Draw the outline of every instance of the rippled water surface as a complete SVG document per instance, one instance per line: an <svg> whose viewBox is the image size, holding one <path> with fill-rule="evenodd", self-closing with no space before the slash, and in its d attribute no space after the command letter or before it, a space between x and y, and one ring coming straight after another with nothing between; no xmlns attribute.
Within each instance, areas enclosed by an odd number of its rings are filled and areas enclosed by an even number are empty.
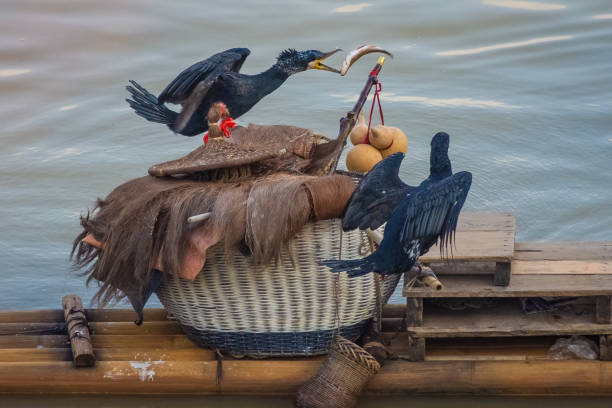
<svg viewBox="0 0 612 408"><path fill-rule="evenodd" d="M396 53L381 73L386 123L403 128L409 139L409 150L402 168L404 179L415 184L427 175L429 140L437 130L451 133L451 156L455 170L470 170L475 180L466 207L512 211L517 215L520 240L612 240L612 2L606 0L537 2L508 0L424 1L394 1L363 3L308 1L275 2L235 0L227 4L196 1L56 1L0 0L0 193L0 309L58 308L62 294L78 293L87 301L93 293L70 269L68 258L71 242L79 230L78 215L123 181L145 174L150 164L181 156L201 143L201 138L174 136L166 127L139 119L127 106L125 84L133 78L156 94L184 67L219 50L246 45L252 52L242 70L252 74L267 69L282 48L330 50L338 46L347 50L364 43L376 43ZM376 58L370 55L352 68L346 78L320 71L297 74L240 119L239 123L284 123L308 127L335 138L339 118L350 108ZM331 64L340 65L340 55Z"/></svg>

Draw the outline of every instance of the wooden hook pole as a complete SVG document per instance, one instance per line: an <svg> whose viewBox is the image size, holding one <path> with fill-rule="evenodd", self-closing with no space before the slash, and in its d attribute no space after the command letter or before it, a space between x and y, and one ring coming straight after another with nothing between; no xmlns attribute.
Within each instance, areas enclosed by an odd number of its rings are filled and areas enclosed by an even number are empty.
<svg viewBox="0 0 612 408"><path fill-rule="evenodd" d="M66 326L69 335L73 358L74 367L92 367L95 363L95 359L92 346L91 338L83 305L79 296L73 295L67 295L62 298L62 304Z"/></svg>
<svg viewBox="0 0 612 408"><path fill-rule="evenodd" d="M340 119L340 126L339 133L330 164L324 168L323 172L327 174L331 174L335 172L341 154L347 142L348 137L356 122L356 119L361 111L366 101L371 89L378 81L378 75L385 61L385 57L381 56L378 60L367 80L363 88L359 97L352 110L347 113L346 116Z"/></svg>

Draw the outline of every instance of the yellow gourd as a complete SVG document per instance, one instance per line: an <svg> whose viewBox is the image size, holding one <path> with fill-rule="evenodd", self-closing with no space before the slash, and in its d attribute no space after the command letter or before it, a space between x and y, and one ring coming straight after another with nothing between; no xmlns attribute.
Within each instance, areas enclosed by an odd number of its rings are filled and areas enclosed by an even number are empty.
<svg viewBox="0 0 612 408"><path fill-rule="evenodd" d="M350 171L363 172L368 172L377 163L382 160L382 154L375 148L368 144L358 144L351 149L347 154L346 163L347 167Z"/></svg>
<svg viewBox="0 0 612 408"><path fill-rule="evenodd" d="M367 134L368 127L366 123L365 117L361 112L358 118L358 122L351 131L350 136L351 143L356 146L356 145L365 143Z"/></svg>
<svg viewBox="0 0 612 408"><path fill-rule="evenodd" d="M407 138L405 134L398 128L394 127L389 127L392 131L392 137L393 142L390 147L381 151L382 157L385 158L390 155L397 152L401 152L406 154L407 150Z"/></svg>
<svg viewBox="0 0 612 408"><path fill-rule="evenodd" d="M393 138L393 129L398 129L387 126L377 125L371 129L370 136L369 140L371 145L380 150L386 149L392 144Z"/></svg>

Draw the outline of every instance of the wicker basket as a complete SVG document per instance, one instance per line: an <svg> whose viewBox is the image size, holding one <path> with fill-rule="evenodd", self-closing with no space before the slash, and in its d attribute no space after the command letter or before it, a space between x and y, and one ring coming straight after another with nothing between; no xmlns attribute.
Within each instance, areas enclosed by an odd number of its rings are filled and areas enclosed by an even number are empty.
<svg viewBox="0 0 612 408"><path fill-rule="evenodd" d="M339 335L334 342L327 358L317 373L310 380L300 387L296 395L295 406L299 408L348 408L356 406L358 398L369 381L380 369L380 365L375 358L362 348Z"/></svg>
<svg viewBox="0 0 612 408"><path fill-rule="evenodd" d="M332 219L308 224L291 242L290 250L284 250L277 265L254 266L248 258L236 252L231 263L226 263L222 246L214 246L209 249L204 269L193 282L173 276L166 277L157 291L158 297L168 311L174 315L189 337L203 347L218 349L224 352L254 356L298 356L324 354L329 350L334 333L339 325L340 335L354 342L362 333L366 323L374 314L376 303L375 285L373 274L349 279L345 273L335 274L319 264L322 259L360 259L359 249L365 242L365 234L359 231L341 232L340 220ZM384 303L390 297L400 279L398 274L383 280L382 294Z"/></svg>

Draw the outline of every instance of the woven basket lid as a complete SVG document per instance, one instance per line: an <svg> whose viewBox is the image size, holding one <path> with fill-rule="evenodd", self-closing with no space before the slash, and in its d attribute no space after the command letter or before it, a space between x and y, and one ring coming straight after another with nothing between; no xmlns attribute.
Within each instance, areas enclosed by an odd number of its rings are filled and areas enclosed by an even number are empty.
<svg viewBox="0 0 612 408"><path fill-rule="evenodd" d="M316 144L320 142L322 136L309 129L282 125L250 125L246 127L237 127L232 132L232 137L228 139L212 139L205 145L200 146L188 154L178 159L165 162L151 166L148 171L150 175L160 177L182 174L188 174L218 169L237 167L257 163L269 159L280 157L290 158L294 157L296 161L308 160L314 150Z"/></svg>

